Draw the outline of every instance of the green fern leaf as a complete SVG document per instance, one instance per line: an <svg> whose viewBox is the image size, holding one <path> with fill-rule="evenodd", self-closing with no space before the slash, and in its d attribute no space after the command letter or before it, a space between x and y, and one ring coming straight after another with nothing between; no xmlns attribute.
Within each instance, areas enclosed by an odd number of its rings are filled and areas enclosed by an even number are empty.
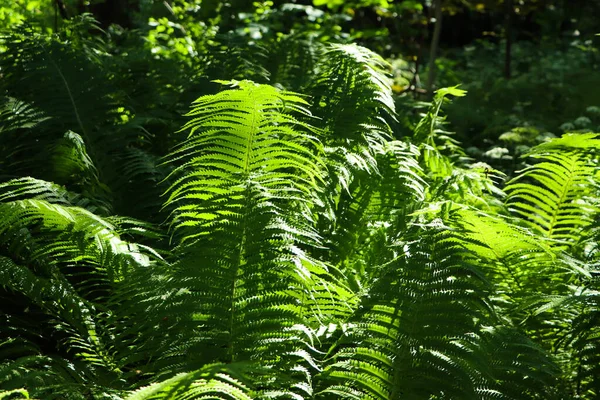
<svg viewBox="0 0 600 400"><path fill-rule="evenodd" d="M179 245L172 286L173 300L166 310L179 319L176 329L188 332L181 344L174 345L166 354L176 360L182 357L183 348L196 359L206 362L232 362L258 359L280 371L277 379L291 383L277 387L265 380L263 392L275 397L307 390L305 368L311 369L311 350L304 344L312 341L310 329L296 330L311 318L317 318L314 313L303 320L303 313L312 309L317 314L319 304L328 309L331 303L314 292L327 271L307 255L305 249L317 245L319 238L310 226L312 211L323 172L323 166L317 156L321 146L316 136L319 131L303 121L310 117L306 101L297 95L247 81L226 83L234 88L198 99L189 115L194 118L184 127L190 131L188 139L169 156L170 162L177 165L172 172L173 181L167 193L166 207L172 209L173 238Z"/></svg>
<svg viewBox="0 0 600 400"><path fill-rule="evenodd" d="M233 378L239 374L239 366L233 365L216 365L208 365L197 371L177 375L167 380L153 384L147 387L138 390L125 398L126 400L191 399L251 400L254 398L251 391L238 379Z"/></svg>
<svg viewBox="0 0 600 400"><path fill-rule="evenodd" d="M599 142L592 133L580 136L569 135L540 145L531 150L530 156L541 161L525 169L516 177L508 183L505 189L508 194L507 203L509 209L522 218L524 223L544 236L557 242L557 246L567 247L578 241L582 230L589 226L593 216L600 208L590 199L594 186L592 179L595 167L585 152L598 147Z"/></svg>

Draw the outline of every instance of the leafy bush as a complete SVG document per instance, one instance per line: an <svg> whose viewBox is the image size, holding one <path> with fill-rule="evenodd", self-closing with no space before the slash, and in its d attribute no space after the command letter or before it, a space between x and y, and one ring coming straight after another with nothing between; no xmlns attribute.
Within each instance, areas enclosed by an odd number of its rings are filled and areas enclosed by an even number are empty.
<svg viewBox="0 0 600 400"><path fill-rule="evenodd" d="M522 42L515 44L513 52L514 76L510 81L502 78L503 54L501 45L481 41L477 44L466 47L463 51L452 56L455 66L441 71L440 82L447 85L463 84L462 88L468 90L470 95L456 102L447 111L461 139L469 146L484 148L501 134L514 128L523 127L534 127L541 132L559 132L559 128L565 121L577 118L586 107L600 105L600 99L593 88L597 86L597 50L592 47L590 42L583 43L575 41L566 42L559 46Z"/></svg>

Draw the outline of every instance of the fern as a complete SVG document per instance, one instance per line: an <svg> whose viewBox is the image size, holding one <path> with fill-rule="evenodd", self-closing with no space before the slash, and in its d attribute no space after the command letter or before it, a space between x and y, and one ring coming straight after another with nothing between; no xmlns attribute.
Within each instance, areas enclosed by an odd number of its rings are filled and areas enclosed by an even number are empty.
<svg viewBox="0 0 600 400"><path fill-rule="evenodd" d="M357 290L364 286L368 287L377 274L377 270L365 267L365 265L383 265L395 256L386 246L391 244L393 234L389 225L397 225L398 220L408 223L412 205L424 199L425 183L421 177L422 171L417 162L418 151L414 146L398 141L390 141L385 146L386 153L376 156L378 173L370 174L363 171L348 176L352 179L350 186L345 190L340 191L335 201L330 219L321 219L319 227L327 249L322 256L338 267L351 280L350 286ZM387 244L377 245L378 240L382 240L382 236L388 237Z"/></svg>
<svg viewBox="0 0 600 400"><path fill-rule="evenodd" d="M461 97L467 93L455 87L453 88L447 88L438 90L428 110L414 129L413 140L422 150L422 159L427 169L433 178L444 177L451 175L453 164L460 160L459 157L464 155L460 149L456 140L450 136L449 132L443 130L445 118L440 115L442 105L449 100L446 98L450 95Z"/></svg>
<svg viewBox="0 0 600 400"><path fill-rule="evenodd" d="M0 394L0 399L16 398L15 395L21 395L23 399L24 398L26 399L30 398L27 390L23 389L16 389L12 390L6 391L1 391Z"/></svg>
<svg viewBox="0 0 600 400"><path fill-rule="evenodd" d="M400 141L390 142L392 130L389 123L395 119L394 104L391 97L391 81L388 73L389 65L379 56L367 49L353 45L332 45L324 54L325 59L318 66L309 89L315 96L316 113L323 116L328 172L322 216L317 223L328 249L319 252L319 256L333 262L351 280L348 284L357 289L369 279L361 270L362 259L355 255L359 245L374 232L369 226L376 226L394 214L406 213L407 205L424 194L424 182L420 177L421 171L415 160L417 156L417 149ZM383 249L381 255L388 253Z"/></svg>
<svg viewBox="0 0 600 400"><path fill-rule="evenodd" d="M260 359L262 363L304 378L303 368L295 363L311 362L303 341L311 341L311 333L297 328L303 325L302 314L311 298L311 289L326 271L301 250L318 242L318 236L310 229L311 209L322 173L322 168L316 155L320 145L315 135L319 132L302 120L310 117L304 100L294 94L244 81L227 83L235 88L197 100L190 114L193 118L185 127L190 133L188 139L168 157L171 163L176 163L166 205L172 209L173 240L179 244L173 284L172 306L166 310L178 319L177 329L186 332L183 343L176 345L186 347L190 365L201 360L205 362L233 362ZM182 353L182 347L175 347L166 354L175 356ZM290 390L307 391L302 385L289 383ZM275 390L286 394L285 384ZM272 385L265 381L263 391Z"/></svg>
<svg viewBox="0 0 600 400"><path fill-rule="evenodd" d="M250 80L262 83L269 82L269 72L264 66L267 56L268 51L263 45L237 35L231 34L221 34L216 37L213 45L215 50L209 53L210 57L206 68L204 72L213 79L225 79Z"/></svg>
<svg viewBox="0 0 600 400"><path fill-rule="evenodd" d="M299 34L291 34L279 36L277 39L270 41L268 64L264 66L268 69L271 84L276 85L280 85L289 90L302 90L307 87L314 78L317 71L318 60L322 55L324 47L308 34L297 33Z"/></svg>
<svg viewBox="0 0 600 400"><path fill-rule="evenodd" d="M422 169L426 171L429 188L426 198L434 202L448 200L498 212L501 207L497 198L505 194L495 186L492 178L502 178L498 171L492 170L490 166L480 163L469 165L469 161L458 142L446 128L447 123L442 113L442 106L449 101L449 96L464 97L466 92L455 87L439 89L427 110L415 127L410 141L420 150L419 163Z"/></svg>
<svg viewBox="0 0 600 400"><path fill-rule="evenodd" d="M94 145L96 125L104 123L114 109L110 102L110 92L98 61L87 57L76 50L84 50L87 43L80 43L77 47L70 45L56 37L49 37L38 34L33 28L24 25L2 38L8 50L3 53L2 66L6 72L2 88L21 100L34 106L51 119L46 123L51 123L55 132L64 132L70 129L80 134L89 145ZM79 28L73 28L73 42L78 43L76 39ZM90 29L91 20L87 20L85 28ZM86 99L95 101L82 101Z"/></svg>
<svg viewBox="0 0 600 400"><path fill-rule="evenodd" d="M544 236L556 242L557 246L565 248L577 241L581 231L590 225L593 216L598 210L597 205L590 201L594 186L591 180L594 168L585 152L597 148L600 142L596 138L597 134L585 134L583 135L567 135L536 147L531 151L530 156L541 161L527 168L507 184L505 189L508 194L507 203L509 209L522 218L524 223Z"/></svg>
<svg viewBox="0 0 600 400"><path fill-rule="evenodd" d="M5 202L0 204L2 248L0 274L2 278L0 293L3 304L1 316L3 320L0 336L1 369L5 371L2 387L16 388L26 385L34 395L44 398L84 398L86 393L119 393L110 382L117 382L122 374L120 356L109 339L120 330L111 325L109 316L119 314L109 307L111 294L133 269L151 264L145 248L122 241L112 225L84 209L69 206L69 193L44 182L29 180L19 180L2 185L4 189L13 189L3 196ZM38 199L15 199L30 196L52 200L54 204Z"/></svg>
<svg viewBox="0 0 600 400"><path fill-rule="evenodd" d="M487 297L489 287L471 263L474 257L462 248L457 237L448 232L434 230L419 233L420 239L405 245L400 256L386 266L378 282L374 284L350 323L355 327L332 349L330 362L324 372L327 385L321 393L324 398L380 399L401 398L413 399L434 398L478 399L483 398L542 398L552 377L552 366L542 352L516 332L498 330L484 327L497 323ZM511 362L514 369L535 379L530 382L524 379L517 390L511 378L504 385L502 376ZM546 369L539 374L525 362L516 366L513 361L516 354L541 360ZM526 354L510 335L515 335L531 349ZM500 344L508 351L502 355L494 349Z"/></svg>
<svg viewBox="0 0 600 400"><path fill-rule="evenodd" d="M391 137L390 130L387 120L393 120L394 110L394 104L391 95L391 81L388 75L388 64L379 56L365 48L354 45L331 45L330 49L324 53L323 57L325 61L318 67L318 71L309 89L315 96L314 103L320 107L318 116L326 116L328 130L334 143L348 142L354 150L356 145L368 146L369 151L378 151L377 144Z"/></svg>
<svg viewBox="0 0 600 400"><path fill-rule="evenodd" d="M43 35L29 25L21 25L0 38L6 47L0 65L3 71L3 79L0 86L8 98L2 113L7 119L0 124L6 140L1 147L3 173L8 178L31 176L65 185L72 191L80 193L94 203L94 211L105 216L113 213L115 204L123 211L125 203L116 194L125 184L140 180L139 169L131 160L142 153L147 156L151 134L125 122L131 114L128 104L117 101L128 99L113 86L115 79L106 70L110 56L106 53L104 43L88 33L97 30L95 22L85 15L69 21L61 34ZM40 164L47 164L49 168L39 169ZM154 180L160 180L165 176L160 174Z"/></svg>
<svg viewBox="0 0 600 400"><path fill-rule="evenodd" d="M0 162L0 398L81 399L404 399L447 400L592 398L599 395L598 193L598 135L573 134L538 145L527 154L530 164L502 189L496 185L504 177L485 163L472 164L448 129L442 110L449 97L466 94L455 87L439 90L418 124L398 133L390 65L373 51L356 45L326 43L326 34L299 27L258 40L242 30L229 30L216 19L201 27L188 24L180 43L195 38L193 59L162 47L156 57L149 52L159 38L113 28L101 35L88 15L65 21L60 31L49 35L25 24L1 35ZM221 6L211 1L192 15L206 15ZM271 9L256 21L270 25L279 11ZM292 5L281 9L296 12L304 8Z"/></svg>
<svg viewBox="0 0 600 400"><path fill-rule="evenodd" d="M252 392L243 384L237 379L229 375L236 372L235 365L224 366L222 365L208 365L197 371L177 375L174 377L159 383L155 383L147 387L140 389L125 398L128 400L139 400L178 399L213 398L217 399L238 400L252 400Z"/></svg>
<svg viewBox="0 0 600 400"><path fill-rule="evenodd" d="M513 224L509 220L466 209L454 210L451 217L454 226L460 227L465 242L465 246L475 253L482 261L482 268L498 285L496 293L505 301L529 294L533 291L556 284L556 282L544 282L551 276L558 273L561 261L553 250L550 242L541 240L530 232Z"/></svg>

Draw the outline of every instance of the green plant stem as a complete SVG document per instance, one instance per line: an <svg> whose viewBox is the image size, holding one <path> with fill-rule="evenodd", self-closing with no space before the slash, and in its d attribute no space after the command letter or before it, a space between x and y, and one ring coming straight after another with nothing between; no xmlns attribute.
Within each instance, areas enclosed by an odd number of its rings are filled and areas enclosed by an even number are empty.
<svg viewBox="0 0 600 400"><path fill-rule="evenodd" d="M429 64L429 68L427 82L426 87L427 95L432 98L432 89L435 76L435 72L436 68L435 65L438 47L441 34L442 20L442 0L435 0L434 6L435 18L435 25L430 50Z"/></svg>

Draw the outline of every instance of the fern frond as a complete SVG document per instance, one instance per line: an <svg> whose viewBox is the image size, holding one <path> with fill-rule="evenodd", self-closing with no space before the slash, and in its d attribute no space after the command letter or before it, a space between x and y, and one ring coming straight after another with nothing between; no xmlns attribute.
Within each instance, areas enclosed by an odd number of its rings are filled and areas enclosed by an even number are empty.
<svg viewBox="0 0 600 400"><path fill-rule="evenodd" d="M425 182L421 177L423 173L417 161L418 151L415 146L399 141L392 141L385 144L385 152L376 157L378 173L370 174L364 171L353 174L348 171L350 186L329 194L334 199L330 217L320 219L318 227L327 249L320 252L321 256L339 268L351 282L351 287L355 290L370 286L370 281L378 274L376 269L365 268L365 265L383 265L395 257L388 247L393 241L392 224L396 229L402 221L407 224L413 206L419 203L425 197Z"/></svg>
<svg viewBox="0 0 600 400"><path fill-rule="evenodd" d="M355 315L350 321L355 327L331 350L331 358L322 376L327 384L321 393L324 398L375 399L406 398L411 399L434 398L479 399L495 394L498 398L533 398L543 394L552 378L552 365L541 350L533 349L527 356L518 346L510 347L516 339L509 337L497 337L489 342L496 346L502 343L510 351L501 355L492 347L488 347L484 326L495 324L496 319L488 298L489 288L473 263L475 256L463 248L458 237L447 231L434 232L420 231L418 240L404 245L401 256L387 265L379 281L374 284ZM505 365L510 365L518 353L529 360L519 365L521 372L533 377L535 390L526 379L516 391L518 396L512 397L511 376L503 376ZM543 360L544 372L537 376L530 364L534 360Z"/></svg>
<svg viewBox="0 0 600 400"><path fill-rule="evenodd" d="M84 359L94 365L105 367L115 368L114 363L110 358L96 333L96 325L93 318L94 312L73 290L66 282L62 282L58 279L50 280L37 277L26 267L16 264L6 257L0 257L2 285L6 290L26 296L31 302L32 306L37 306L47 315L55 319L54 330L67 332L68 337L65 341L68 348L74 351L76 357Z"/></svg>
<svg viewBox="0 0 600 400"><path fill-rule="evenodd" d="M55 203L65 205L71 205L71 198L75 196L71 194L63 187L53 183L28 177L26 178L14 179L0 184L0 202L6 202L25 199L30 199L45 200L51 203Z"/></svg>
<svg viewBox="0 0 600 400"><path fill-rule="evenodd" d="M449 132L443 129L445 122L445 118L440 114L442 105L448 101L448 96L451 95L460 97L465 95L466 92L455 87L451 88L444 88L437 91L427 111L415 128L413 136L413 143L420 147L422 155L423 168L435 179L443 178L452 175L454 164L464 156L464 152L460 148L456 139L452 138Z"/></svg>
<svg viewBox="0 0 600 400"><path fill-rule="evenodd" d="M4 391L0 391L0 400L7 399L18 399L18 397L14 397L15 395L19 395L23 397L20 398L28 399L30 398L29 393L27 390L23 389L14 389L12 390Z"/></svg>
<svg viewBox="0 0 600 400"><path fill-rule="evenodd" d="M84 209L63 205L70 200L68 193L41 181L22 179L3 184L4 200L12 200L0 204L1 269L0 311L0 340L9 339L0 351L4 363L0 368L15 372L7 385L25 386L36 396L49 399L69 398L64 395L72 391L72 398L83 398L85 393L117 393L124 384L121 378L122 354L117 353L123 349L111 342L114 338L128 323L112 300L120 285L137 269L148 267L157 256L144 247L123 241L113 225ZM28 195L51 200L54 204L38 199L17 199ZM110 325L116 320L121 320L119 325ZM11 345L15 338L21 339Z"/></svg>
<svg viewBox="0 0 600 400"><path fill-rule="evenodd" d="M394 120L395 108L393 100L389 75L389 66L380 56L365 48L354 45L332 45L323 55L323 63L319 66L313 82L308 89L314 97L314 104L319 107L317 115L323 117L329 134L327 140L338 145L345 144L357 153L361 152L355 148L364 146L377 153L379 145L392 136L388 121Z"/></svg>
<svg viewBox="0 0 600 400"><path fill-rule="evenodd" d="M317 65L316 73L308 89L315 98L316 113L323 118L322 124L325 129L324 142L329 145L326 149L328 169L323 211L317 226L330 249L326 257L354 281L351 285L356 289L364 277L359 266L341 265L342 261L352 259L359 242L370 235L369 224L377 225L392 213L406 210L406 205L419 196L424 184L419 177L419 168L414 161L416 149L403 143L390 141L392 129L389 124L395 118L388 64L379 56L365 48L353 45L332 45L323 54L323 62Z"/></svg>
<svg viewBox="0 0 600 400"><path fill-rule="evenodd" d="M269 72L265 67L268 51L262 44L255 41L251 41L247 38L231 33L217 35L213 43L213 48L209 55L207 66L204 73L212 79L222 79L249 80L261 83L267 83L269 80Z"/></svg>
<svg viewBox="0 0 600 400"><path fill-rule="evenodd" d="M2 40L7 49L3 54L1 63L4 73L2 88L16 98L34 106L48 116L58 132L72 130L81 134L86 142L91 144L95 127L105 122L112 109L109 99L108 82L103 77L104 75L97 61L88 58L76 50L83 50L84 45L80 47L71 45L59 38L39 34L36 30L26 25L22 25L4 36ZM78 32L77 28L73 27L72 33Z"/></svg>
<svg viewBox="0 0 600 400"><path fill-rule="evenodd" d="M179 374L174 377L138 390L125 398L127 400L192 399L200 398L205 399L240 400L251 400L254 398L252 392L241 382L245 379L240 376L240 367L233 364L228 365L218 364L205 366L197 371Z"/></svg>
<svg viewBox="0 0 600 400"><path fill-rule="evenodd" d="M264 66L269 70L270 82L275 85L280 85L286 89L296 91L305 89L314 77L318 63L318 60L322 55L324 49L322 44L316 41L311 35L305 34L291 34L279 36L274 40L269 43L269 57L267 65Z"/></svg>
<svg viewBox="0 0 600 400"><path fill-rule="evenodd" d="M114 210L114 191L121 189L123 180L128 183L140 180L138 172L131 164L131 152L144 153L148 151L149 137L125 123L132 113L127 104L118 102L127 99L113 84L114 79L106 70L110 56L104 49L102 42L90 34L94 22L85 17L75 18L58 35L43 35L25 24L2 36L2 40L7 49L0 61L3 77L0 87L9 98L8 105L13 104L7 122L0 122L0 130L7 130L5 140L0 147L1 166L9 178L32 176L65 185L72 191L80 193L95 205L94 212L109 216ZM15 105L20 105L29 115L16 115ZM125 214L129 205L119 201L119 212ZM40 164L49 164L48 168L40 169Z"/></svg>
<svg viewBox="0 0 600 400"><path fill-rule="evenodd" d="M513 298L525 295L530 295L532 290L539 291L543 288L551 289L557 283L552 277L561 274L561 263L556 252L552 249L551 242L541 240L529 231L513 224L508 220L467 209L462 209L454 212L452 216L453 225L460 227L464 245L481 259L482 270L498 285L498 295L506 296Z"/></svg>
<svg viewBox="0 0 600 400"><path fill-rule="evenodd" d="M505 191L508 193L507 204L510 210L520 217L524 223L547 238L555 241L558 247L566 248L578 241L582 230L589 226L593 216L599 209L597 204L590 200L594 186L592 179L595 167L585 153L600 146L595 134L585 134L583 135L568 135L540 145L532 149L530 156L540 161L524 170L506 185Z"/></svg>
<svg viewBox="0 0 600 400"><path fill-rule="evenodd" d="M36 127L47 119L41 111L37 110L29 104L14 98L7 97L3 99L0 109L0 131L3 135L22 129L31 129Z"/></svg>
<svg viewBox="0 0 600 400"><path fill-rule="evenodd" d="M273 383L263 382L263 391L275 397L306 389L295 379L306 382L303 364L312 362L304 344L313 341L310 329L298 331L295 327L304 325L303 312L312 308L307 304L319 299L311 294L327 271L307 255L305 249L318 244L318 237L309 226L323 168L316 155L320 148L316 129L303 121L310 117L306 101L294 94L251 82L229 82L233 89L198 99L189 115L194 118L184 127L190 131L188 139L168 157L176 166L172 174L174 180L167 193L166 207L172 208L173 239L179 244L171 292L172 299L165 312L176 318L178 330L186 332L185 340L166 351L165 361L179 359L183 356L204 362L231 362L261 359L263 363L291 375L290 390L272 387ZM280 372L277 379L288 380Z"/></svg>

